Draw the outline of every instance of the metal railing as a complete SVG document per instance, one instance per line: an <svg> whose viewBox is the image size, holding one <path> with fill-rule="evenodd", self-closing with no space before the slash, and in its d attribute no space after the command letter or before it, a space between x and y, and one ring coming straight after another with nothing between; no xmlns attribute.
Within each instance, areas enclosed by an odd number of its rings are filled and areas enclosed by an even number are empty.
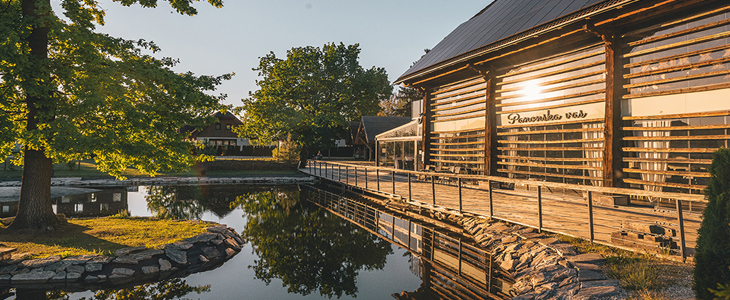
<svg viewBox="0 0 730 300"><path fill-rule="evenodd" d="M698 229L701 221L699 213L692 212L692 207L702 207L706 202L703 195L648 191L636 189L600 187L549 182L504 178L505 177L415 171L328 161L310 161L302 171L321 178L338 182L353 188L402 199L408 203L447 213L480 215L538 229L544 231L580 238L615 247L635 251L649 251L659 256L675 260L684 260L693 254ZM654 206L630 205L638 199L649 199ZM668 201L674 202L671 207L657 205ZM688 206L690 211L684 214Z"/></svg>

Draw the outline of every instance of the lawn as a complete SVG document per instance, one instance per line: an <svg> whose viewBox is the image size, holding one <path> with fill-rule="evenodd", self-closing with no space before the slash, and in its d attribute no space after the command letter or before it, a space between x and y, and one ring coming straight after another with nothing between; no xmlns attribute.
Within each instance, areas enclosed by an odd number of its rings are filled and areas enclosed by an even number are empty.
<svg viewBox="0 0 730 300"><path fill-rule="evenodd" d="M121 248L143 246L154 248L158 246L191 237L204 232L212 223L196 221L184 221L160 220L145 218L106 217L102 218L69 220L67 224L58 230L45 232L33 231L9 231L0 228L0 244L18 249L16 253L29 253L31 258L41 258L53 255L71 256L87 254L109 255Z"/></svg>

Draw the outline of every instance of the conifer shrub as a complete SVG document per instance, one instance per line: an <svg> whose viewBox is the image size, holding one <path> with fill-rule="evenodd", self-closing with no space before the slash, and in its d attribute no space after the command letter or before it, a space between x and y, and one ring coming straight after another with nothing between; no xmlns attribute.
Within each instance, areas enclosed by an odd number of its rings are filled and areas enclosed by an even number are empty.
<svg viewBox="0 0 730 300"><path fill-rule="evenodd" d="M695 258L694 283L694 289L698 299L713 299L714 295L709 289L717 289L719 284L724 284L730 282L730 228L730 149L722 148L714 153L710 169L711 179L705 191L705 198L709 201L703 215L703 219L698 234Z"/></svg>

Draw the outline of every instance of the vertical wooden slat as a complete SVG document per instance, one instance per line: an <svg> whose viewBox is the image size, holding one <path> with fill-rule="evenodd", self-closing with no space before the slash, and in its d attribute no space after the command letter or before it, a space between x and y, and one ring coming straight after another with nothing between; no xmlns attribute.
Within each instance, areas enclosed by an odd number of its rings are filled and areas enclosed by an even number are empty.
<svg viewBox="0 0 730 300"><path fill-rule="evenodd" d="M376 167L379 166L379 156L380 158L379 151L379 143L376 139L375 144L375 148L373 152L374 152L375 156Z"/></svg>
<svg viewBox="0 0 730 300"><path fill-rule="evenodd" d="M379 175L379 171L380 170L376 169L376 182L377 184L376 188L379 193L380 191L380 184Z"/></svg>
<svg viewBox="0 0 730 300"><path fill-rule="evenodd" d="M493 197L492 185L492 181L488 179L487 184L488 182L489 200L489 213L490 219L493 218L494 214Z"/></svg>
<svg viewBox="0 0 730 300"><path fill-rule="evenodd" d="M537 186L537 191L538 211L538 229L541 234L542 232L543 223L542 204L542 191L541 186Z"/></svg>
<svg viewBox="0 0 730 300"><path fill-rule="evenodd" d="M462 213L463 208L462 191L462 179L460 178L458 178L458 188L459 206L459 213Z"/></svg>
<svg viewBox="0 0 730 300"><path fill-rule="evenodd" d="M605 112L604 143L603 166L603 186L608 187L620 187L621 184L619 176L621 168L621 101L623 94L623 76L622 51L620 40L612 36L608 36L604 35L606 61L605 65L606 71Z"/></svg>
<svg viewBox="0 0 730 300"><path fill-rule="evenodd" d="M677 217L678 219L679 226L680 250L680 254L683 261L685 261L686 257L685 231L684 224L682 206L681 200L676 200Z"/></svg>
<svg viewBox="0 0 730 300"><path fill-rule="evenodd" d="M594 234L593 213L593 199L592 195L593 195L591 191L588 191L588 204L589 224L589 239L592 244L594 240Z"/></svg>
<svg viewBox="0 0 730 300"><path fill-rule="evenodd" d="M408 178L408 196L409 202L412 198L412 189L411 174L409 173L407 174Z"/></svg>
<svg viewBox="0 0 730 300"><path fill-rule="evenodd" d="M423 169L426 165L430 165L430 140L431 124L432 116L430 100L430 92L428 88L422 88L421 90L423 94L423 105L422 128L422 138L423 160Z"/></svg>
<svg viewBox="0 0 730 300"><path fill-rule="evenodd" d="M431 179L432 195L433 204L435 207L436 203L435 184L435 176L431 176Z"/></svg>
<svg viewBox="0 0 730 300"><path fill-rule="evenodd" d="M395 195L395 171L392 171L391 174L392 190L392 194Z"/></svg>
<svg viewBox="0 0 730 300"><path fill-rule="evenodd" d="M493 72L488 72L486 78L486 89L485 122L485 133L484 156L484 175L489 176L493 176L497 175L497 163L496 165L497 148L496 119L497 119L495 103L495 98L493 85L496 81L492 79L493 75Z"/></svg>

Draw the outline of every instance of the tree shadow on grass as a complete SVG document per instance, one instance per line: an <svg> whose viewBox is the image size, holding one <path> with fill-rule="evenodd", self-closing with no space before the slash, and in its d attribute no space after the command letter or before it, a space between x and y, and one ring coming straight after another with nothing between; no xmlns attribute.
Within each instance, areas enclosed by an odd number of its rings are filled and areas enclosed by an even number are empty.
<svg viewBox="0 0 730 300"><path fill-rule="evenodd" d="M67 255L75 255L84 253L92 253L101 255L114 253L117 249L128 247L128 245L111 242L84 232L91 229L91 227L70 223L66 223L57 230L51 231L17 230L10 230L6 228L0 228L0 243L8 247L18 248L18 253L23 253L28 252L35 256L41 257L55 254L51 252L60 251ZM68 248L66 252L61 249Z"/></svg>

